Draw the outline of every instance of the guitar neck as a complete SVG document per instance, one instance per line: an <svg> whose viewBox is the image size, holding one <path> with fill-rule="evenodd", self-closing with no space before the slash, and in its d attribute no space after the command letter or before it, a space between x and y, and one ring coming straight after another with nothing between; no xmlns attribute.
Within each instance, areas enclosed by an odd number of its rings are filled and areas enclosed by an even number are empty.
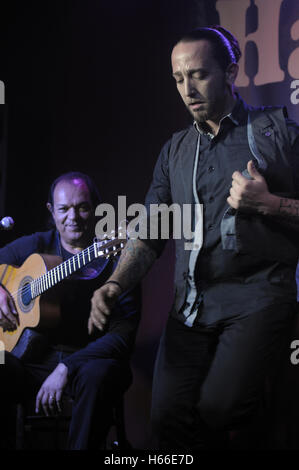
<svg viewBox="0 0 299 470"><path fill-rule="evenodd" d="M118 248L113 246L113 242L110 242L106 245L99 248L98 243L95 241L92 245L58 265L54 268L46 272L45 274L30 282L30 292L31 300L39 296L65 279L77 271L91 262L98 257L105 257L110 255L111 249L110 244L114 255L120 250Z"/></svg>

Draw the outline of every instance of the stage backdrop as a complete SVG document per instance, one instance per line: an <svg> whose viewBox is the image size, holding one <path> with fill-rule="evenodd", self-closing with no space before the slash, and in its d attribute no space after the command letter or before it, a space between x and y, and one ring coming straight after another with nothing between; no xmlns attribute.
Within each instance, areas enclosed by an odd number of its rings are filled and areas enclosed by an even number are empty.
<svg viewBox="0 0 299 470"><path fill-rule="evenodd" d="M51 0L21 2L17 0L2 0L0 8L0 80L5 83L7 113L7 152L5 214L15 218L15 229L7 235L2 232L1 245L20 235L44 229L46 218L45 204L50 183L60 173L71 170L80 170L91 174L98 184L104 200L116 205L118 195L126 195L128 204L143 201L151 180L152 171L161 146L177 130L189 124L190 119L178 95L171 75L170 55L173 42L179 34L198 26L206 26L218 23L231 30L239 39L243 54L237 85L242 97L255 105L286 105L291 118L299 121L299 0L114 0L109 2L100 0ZM174 262L173 247L171 242L143 283L144 293L143 315L133 359L134 382L126 397L126 419L129 438L134 447L141 448L150 446L149 419L153 366L158 343L172 300L173 266Z"/></svg>
<svg viewBox="0 0 299 470"><path fill-rule="evenodd" d="M236 83L243 97L254 105L264 104L279 105L286 105L292 118L299 120L299 3L295 0L217 0L216 5L220 24L232 31L239 41L243 55L240 61L240 68L238 78Z"/></svg>

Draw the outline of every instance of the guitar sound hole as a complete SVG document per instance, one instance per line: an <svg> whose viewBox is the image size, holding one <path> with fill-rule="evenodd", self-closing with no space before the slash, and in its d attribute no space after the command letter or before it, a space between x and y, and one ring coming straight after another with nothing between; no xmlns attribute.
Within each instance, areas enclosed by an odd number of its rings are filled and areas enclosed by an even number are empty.
<svg viewBox="0 0 299 470"><path fill-rule="evenodd" d="M18 287L17 296L17 301L19 309L24 313L30 313L33 307L34 303L34 299L32 299L31 293L31 289L30 284L33 280L31 276L27 275L23 277Z"/></svg>
<svg viewBox="0 0 299 470"><path fill-rule="evenodd" d="M30 283L28 283L23 286L22 291L21 298L23 305L28 306L32 300L30 287L29 284Z"/></svg>

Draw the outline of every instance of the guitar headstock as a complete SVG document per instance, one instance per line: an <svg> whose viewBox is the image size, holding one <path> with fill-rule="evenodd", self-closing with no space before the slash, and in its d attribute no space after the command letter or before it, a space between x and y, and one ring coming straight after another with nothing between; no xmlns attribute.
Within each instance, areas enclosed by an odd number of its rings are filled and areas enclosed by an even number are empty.
<svg viewBox="0 0 299 470"><path fill-rule="evenodd" d="M122 251L127 242L127 233L124 228L120 227L117 231L112 231L109 235L105 234L103 238L99 239L100 238L94 238L94 243L96 244L98 257L103 257L108 258L116 255Z"/></svg>

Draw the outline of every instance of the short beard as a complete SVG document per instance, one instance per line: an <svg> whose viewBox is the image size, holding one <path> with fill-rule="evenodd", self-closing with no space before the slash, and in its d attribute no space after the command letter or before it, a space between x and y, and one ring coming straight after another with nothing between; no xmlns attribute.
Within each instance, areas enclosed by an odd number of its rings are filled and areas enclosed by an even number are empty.
<svg viewBox="0 0 299 470"><path fill-rule="evenodd" d="M207 111L202 111L197 117L195 112L194 114L189 108L187 104L186 107L188 111L191 115L194 121L200 124L206 122L208 120L208 116Z"/></svg>
<svg viewBox="0 0 299 470"><path fill-rule="evenodd" d="M198 116L196 117L193 113L192 115L195 121L199 124L205 123L208 119L208 115L207 112L204 112L202 113Z"/></svg>

